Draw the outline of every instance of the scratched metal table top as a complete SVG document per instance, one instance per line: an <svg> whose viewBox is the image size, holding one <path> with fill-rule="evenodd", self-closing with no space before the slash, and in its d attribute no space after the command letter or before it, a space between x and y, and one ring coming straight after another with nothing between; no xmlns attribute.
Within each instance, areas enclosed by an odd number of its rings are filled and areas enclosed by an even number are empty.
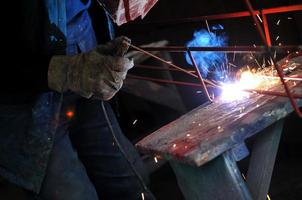
<svg viewBox="0 0 302 200"><path fill-rule="evenodd" d="M293 112L293 109L287 97L280 97L256 94L251 94L249 98L230 102L219 100L208 105L202 105L156 131L143 139L136 144L137 148L143 152L162 156L166 158L193 165L200 166L215 158L222 153L241 143L247 138L259 132L275 122ZM290 81L288 83L292 91L298 94L302 94L302 82L296 83ZM284 92L283 85L278 85L272 89L273 91ZM296 101L301 108L302 105L302 99ZM300 69L295 72L302 76L302 70Z"/></svg>

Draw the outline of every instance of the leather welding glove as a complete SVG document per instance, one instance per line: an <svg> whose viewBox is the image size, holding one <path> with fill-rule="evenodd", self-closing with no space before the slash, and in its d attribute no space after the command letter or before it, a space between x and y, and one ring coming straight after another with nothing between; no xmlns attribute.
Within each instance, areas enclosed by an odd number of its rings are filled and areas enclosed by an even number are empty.
<svg viewBox="0 0 302 200"><path fill-rule="evenodd" d="M131 44L131 40L128 38L124 36L122 36L110 41L104 45L99 45L97 48L99 52L103 54L108 55L124 56L127 52L129 48L129 44Z"/></svg>
<svg viewBox="0 0 302 200"><path fill-rule="evenodd" d="M133 60L123 57L129 48L130 40L125 37L120 37L104 45L97 46L94 50L86 53L82 53L74 56L55 56L51 59L48 72L48 84L51 89L59 92L63 92L70 90L86 98L91 98L91 97L102 100L110 100L119 90L122 87L123 81L126 77L127 71L134 66Z"/></svg>

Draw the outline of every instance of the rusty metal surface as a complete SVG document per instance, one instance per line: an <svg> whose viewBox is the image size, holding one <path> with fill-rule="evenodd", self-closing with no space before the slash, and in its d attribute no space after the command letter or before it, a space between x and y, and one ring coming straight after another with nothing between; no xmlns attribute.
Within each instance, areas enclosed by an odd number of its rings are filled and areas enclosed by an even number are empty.
<svg viewBox="0 0 302 200"><path fill-rule="evenodd" d="M200 166L216 157L222 153L232 148L236 145L241 143L247 138L259 132L270 125L286 116L293 111L288 98L284 97L269 96L256 94L252 94L250 98L232 102L217 101L211 104L204 106L200 106L176 120L158 130L137 143L137 147L143 152L157 154L163 156L167 159L171 159L193 165ZM288 82L293 92L298 94L302 94L302 83ZM283 91L282 85L279 85L271 90L275 91ZM302 99L296 101L301 108L302 105ZM302 74L302 69L296 73Z"/></svg>

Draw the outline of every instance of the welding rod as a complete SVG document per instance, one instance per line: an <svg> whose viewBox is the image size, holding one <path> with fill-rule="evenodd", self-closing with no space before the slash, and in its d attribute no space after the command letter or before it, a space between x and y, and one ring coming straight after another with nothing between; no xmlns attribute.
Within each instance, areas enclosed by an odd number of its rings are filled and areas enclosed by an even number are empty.
<svg viewBox="0 0 302 200"><path fill-rule="evenodd" d="M162 62L167 64L168 65L196 78L200 78L199 77L191 72L181 68L169 62L142 49L134 45L130 44L129 45L129 46L136 50L141 52ZM255 92L261 94L271 95L276 96L283 96L285 97L292 96L292 99L296 99L297 98L302 99L302 95L291 94L291 92L289 96L288 92L290 91L286 91L286 93L274 92L270 91L256 90L245 90L248 92ZM212 86L217 88L221 88L222 87L216 84L211 81L204 79L204 82ZM149 79L145 77L133 76L133 74L131 78L138 79L146 80ZM150 81L155 81L155 79L149 78ZM190 84L190 86L197 86L194 84ZM181 86L184 83L180 83ZM283 78L285 77L282 77L281 80L281 82ZM295 110L297 109L294 106ZM163 82L162 80L161 82ZM291 103L293 103L292 101Z"/></svg>
<svg viewBox="0 0 302 200"><path fill-rule="evenodd" d="M274 96L288 97L288 95L287 94L283 92L279 92L264 90L248 89L247 89L242 90L247 92L261 94L267 95ZM302 95L300 94L292 94L293 98L296 99L302 99Z"/></svg>
<svg viewBox="0 0 302 200"><path fill-rule="evenodd" d="M194 66L198 76L198 78L201 84L202 88L202 89L204 93L207 97L210 102L213 102L213 98L210 96L207 88L205 84L205 82L200 72L199 67L198 67L191 51L188 51L189 56L193 65Z"/></svg>
<svg viewBox="0 0 302 200"><path fill-rule="evenodd" d="M200 88L201 86L201 84L186 82L176 81L161 79L156 78L144 77L136 75L128 74L127 78L133 79L149 81L161 83L178 85L183 86L187 86ZM275 96L288 97L286 93L282 92L269 91L265 90L249 89L245 89L244 91L251 93L255 93L259 94ZM296 99L302 99L302 94L293 94L293 97ZM215 88L222 88L222 86L216 85L217 86L209 85Z"/></svg>
<svg viewBox="0 0 302 200"><path fill-rule="evenodd" d="M141 52L162 62L166 64L171 66L172 67L177 69L183 72L196 78L198 78L198 76L197 75L186 70L180 67L175 65L170 62L163 59L159 57L144 50L134 45L130 44L129 45L129 46L136 50Z"/></svg>
<svg viewBox="0 0 302 200"><path fill-rule="evenodd" d="M302 81L302 77L298 77L292 76L294 77L288 76L284 76L284 78L283 76L284 80L295 81ZM280 80L280 77L276 76L270 76L262 75L264 76L259 76L261 77L271 79L276 79Z"/></svg>
<svg viewBox="0 0 302 200"><path fill-rule="evenodd" d="M129 43L129 46L136 50L141 52L162 62L176 69L196 78L199 78L198 75L195 74L178 66L157 56L142 49L134 45ZM209 80L204 79L204 82L215 87L219 87L216 84Z"/></svg>

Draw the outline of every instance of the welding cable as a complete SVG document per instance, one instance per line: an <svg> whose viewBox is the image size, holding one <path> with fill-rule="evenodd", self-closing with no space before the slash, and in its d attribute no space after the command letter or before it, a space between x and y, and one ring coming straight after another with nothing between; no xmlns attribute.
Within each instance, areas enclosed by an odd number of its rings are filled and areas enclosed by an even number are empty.
<svg viewBox="0 0 302 200"><path fill-rule="evenodd" d="M112 124L109 118L108 113L106 109L103 101L101 101L101 107L103 111L106 121L112 136L114 141L117 146L119 150L122 154L123 156L126 160L135 176L136 176L139 182L145 193L148 193L148 195L152 195L153 199L155 199L155 197L153 197L152 193L149 192L148 188L145 183L143 179L139 173L137 171L135 167L131 161L127 154L123 148L117 137L116 133L113 128Z"/></svg>
<svg viewBox="0 0 302 200"><path fill-rule="evenodd" d="M258 32L262 40L266 47L266 51L268 56L272 59L273 63L273 65L275 68L280 78L281 82L283 85L286 93L294 110L299 117L302 118L302 112L301 112L299 107L290 90L284 79L283 73L276 61L273 57L272 54L270 47L270 46L266 40L265 35L263 31L259 22L254 14L254 10L251 4L250 0L244 0L247 7L253 20L256 25L256 29Z"/></svg>

